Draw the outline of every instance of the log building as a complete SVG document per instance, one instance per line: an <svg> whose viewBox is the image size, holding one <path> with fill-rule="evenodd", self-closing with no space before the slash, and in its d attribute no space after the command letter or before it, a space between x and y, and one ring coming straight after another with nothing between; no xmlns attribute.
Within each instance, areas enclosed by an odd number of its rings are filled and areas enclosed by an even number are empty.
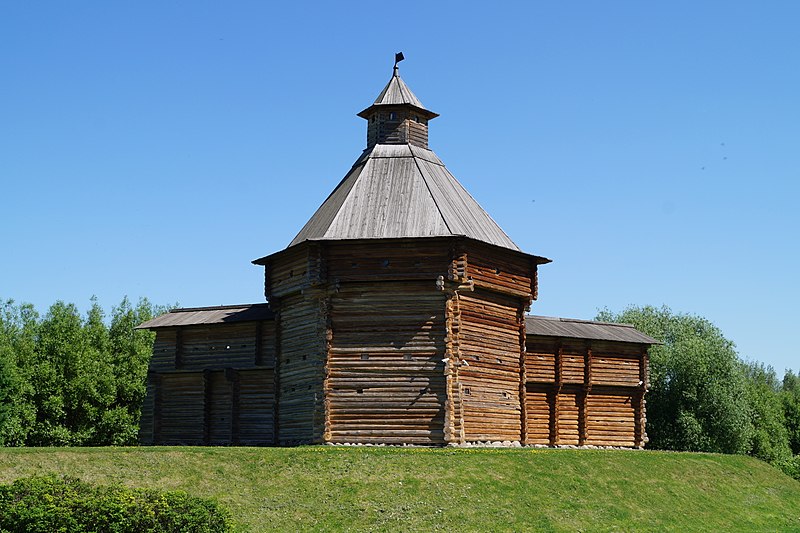
<svg viewBox="0 0 800 533"><path fill-rule="evenodd" d="M521 251L469 194L428 147L428 122L439 116L425 108L400 77L396 65L392 77L373 104L358 114L367 121L367 147L351 169L286 249L253 261L265 268L265 304L175 310L139 326L157 331L141 425L141 440L148 444L217 444L284 445L331 442L446 445L478 441L518 441L524 444L642 446L646 440L644 395L647 387L647 348L656 341L625 325L525 316L537 294L537 268L551 260Z"/></svg>

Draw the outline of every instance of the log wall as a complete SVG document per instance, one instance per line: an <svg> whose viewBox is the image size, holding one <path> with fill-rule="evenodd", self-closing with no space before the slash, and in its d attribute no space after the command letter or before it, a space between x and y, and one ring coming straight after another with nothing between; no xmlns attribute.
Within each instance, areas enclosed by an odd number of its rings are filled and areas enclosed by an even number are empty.
<svg viewBox="0 0 800 533"><path fill-rule="evenodd" d="M459 378L462 389L464 435L465 441L510 440L521 440L522 422L519 388L520 380L520 299L482 290L459 293L460 320L459 345L461 364L459 371Z"/></svg>
<svg viewBox="0 0 800 533"><path fill-rule="evenodd" d="M156 339L148 375L146 399L143 404L140 425L140 441L145 444L182 445L266 445L275 443L275 326L273 321L253 321L165 328L156 330Z"/></svg>
<svg viewBox="0 0 800 533"><path fill-rule="evenodd" d="M645 424L646 414L644 395L647 387L647 346L633 343L528 336L525 356L527 419L526 443L535 444L560 445L594 445L640 447L646 442Z"/></svg>
<svg viewBox="0 0 800 533"><path fill-rule="evenodd" d="M446 393L442 359L445 342L445 298L433 282L401 281L342 283L331 301L332 341L330 345L325 393L328 403L328 421L325 441L348 442L440 444L444 442L444 406Z"/></svg>
<svg viewBox="0 0 800 533"><path fill-rule="evenodd" d="M350 442L440 444L444 442L444 407L446 398L443 356L445 349L445 315L446 297L438 288L436 280L446 269L449 256L445 240L437 239L420 241L399 239L385 242L363 241L328 244L324 251L328 290L331 295L327 370L325 383L326 415L325 441Z"/></svg>
<svg viewBox="0 0 800 533"><path fill-rule="evenodd" d="M477 243L461 241L453 248L447 280L443 285L450 296L448 307L448 379L452 382L450 387L451 401L448 406L449 442L480 441L523 441L526 433L526 417L524 383L525 369L522 356L525 338L524 314L533 298L536 281L536 267L528 256Z"/></svg>
<svg viewBox="0 0 800 533"><path fill-rule="evenodd" d="M278 341L278 395L277 399L278 441L280 445L290 445L321 442L324 429L324 404L322 391L327 353L327 298L324 294L308 290L281 298L277 315Z"/></svg>
<svg viewBox="0 0 800 533"><path fill-rule="evenodd" d="M265 288L275 320L158 329L141 423L143 442L170 444L292 444L326 442L444 444L471 441L518 440L529 444L642 446L646 439L644 394L647 380L646 345L526 335L524 315L536 292L536 263L528 256L461 238L417 240L398 239L379 243L363 241L304 243L266 259Z"/></svg>

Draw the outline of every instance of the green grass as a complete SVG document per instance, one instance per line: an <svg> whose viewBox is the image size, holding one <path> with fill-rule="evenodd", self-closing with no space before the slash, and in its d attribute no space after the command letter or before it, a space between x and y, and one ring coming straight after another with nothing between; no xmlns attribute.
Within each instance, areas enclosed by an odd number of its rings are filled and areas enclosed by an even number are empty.
<svg viewBox="0 0 800 533"><path fill-rule="evenodd" d="M187 490L192 495L216 498L231 510L240 529L255 531L352 530L411 531L800 531L800 483L762 462L744 456L632 451L524 449L443 449L322 446L293 448L209 448L189 447L0 449L0 482L7 483L19 477L43 473L69 474L93 483L121 483L129 486Z"/></svg>

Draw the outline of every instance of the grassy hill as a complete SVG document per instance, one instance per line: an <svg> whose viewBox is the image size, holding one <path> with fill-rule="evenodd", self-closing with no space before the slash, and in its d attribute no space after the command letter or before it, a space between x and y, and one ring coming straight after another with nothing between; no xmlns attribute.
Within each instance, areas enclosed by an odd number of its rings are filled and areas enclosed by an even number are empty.
<svg viewBox="0 0 800 533"><path fill-rule="evenodd" d="M800 483L766 464L748 457L705 454L629 451L530 449L438 449L323 446L294 448L98 448L0 449L0 484L37 473L69 474L94 483L122 483L130 486L185 490L194 495L215 497L232 511L239 527L253 531L283 530L488 531L800 531Z"/></svg>

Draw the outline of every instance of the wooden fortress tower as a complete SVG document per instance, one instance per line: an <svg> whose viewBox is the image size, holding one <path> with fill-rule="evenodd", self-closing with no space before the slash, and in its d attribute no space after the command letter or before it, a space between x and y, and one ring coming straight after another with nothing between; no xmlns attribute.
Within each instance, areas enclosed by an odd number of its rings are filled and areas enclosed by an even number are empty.
<svg viewBox="0 0 800 533"><path fill-rule="evenodd" d="M269 304L176 310L141 326L158 332L142 420L142 439L144 443L269 444L333 443L452 444L476 441L518 441L522 443L644 445L644 396L647 378L647 347L655 341L628 326L525 316L537 292L537 267L551 260L521 251L450 173L428 145L428 123L438 115L425 108L400 77L395 64L393 76L373 104L358 114L367 121L367 149L286 249L253 261L265 267L265 294Z"/></svg>

